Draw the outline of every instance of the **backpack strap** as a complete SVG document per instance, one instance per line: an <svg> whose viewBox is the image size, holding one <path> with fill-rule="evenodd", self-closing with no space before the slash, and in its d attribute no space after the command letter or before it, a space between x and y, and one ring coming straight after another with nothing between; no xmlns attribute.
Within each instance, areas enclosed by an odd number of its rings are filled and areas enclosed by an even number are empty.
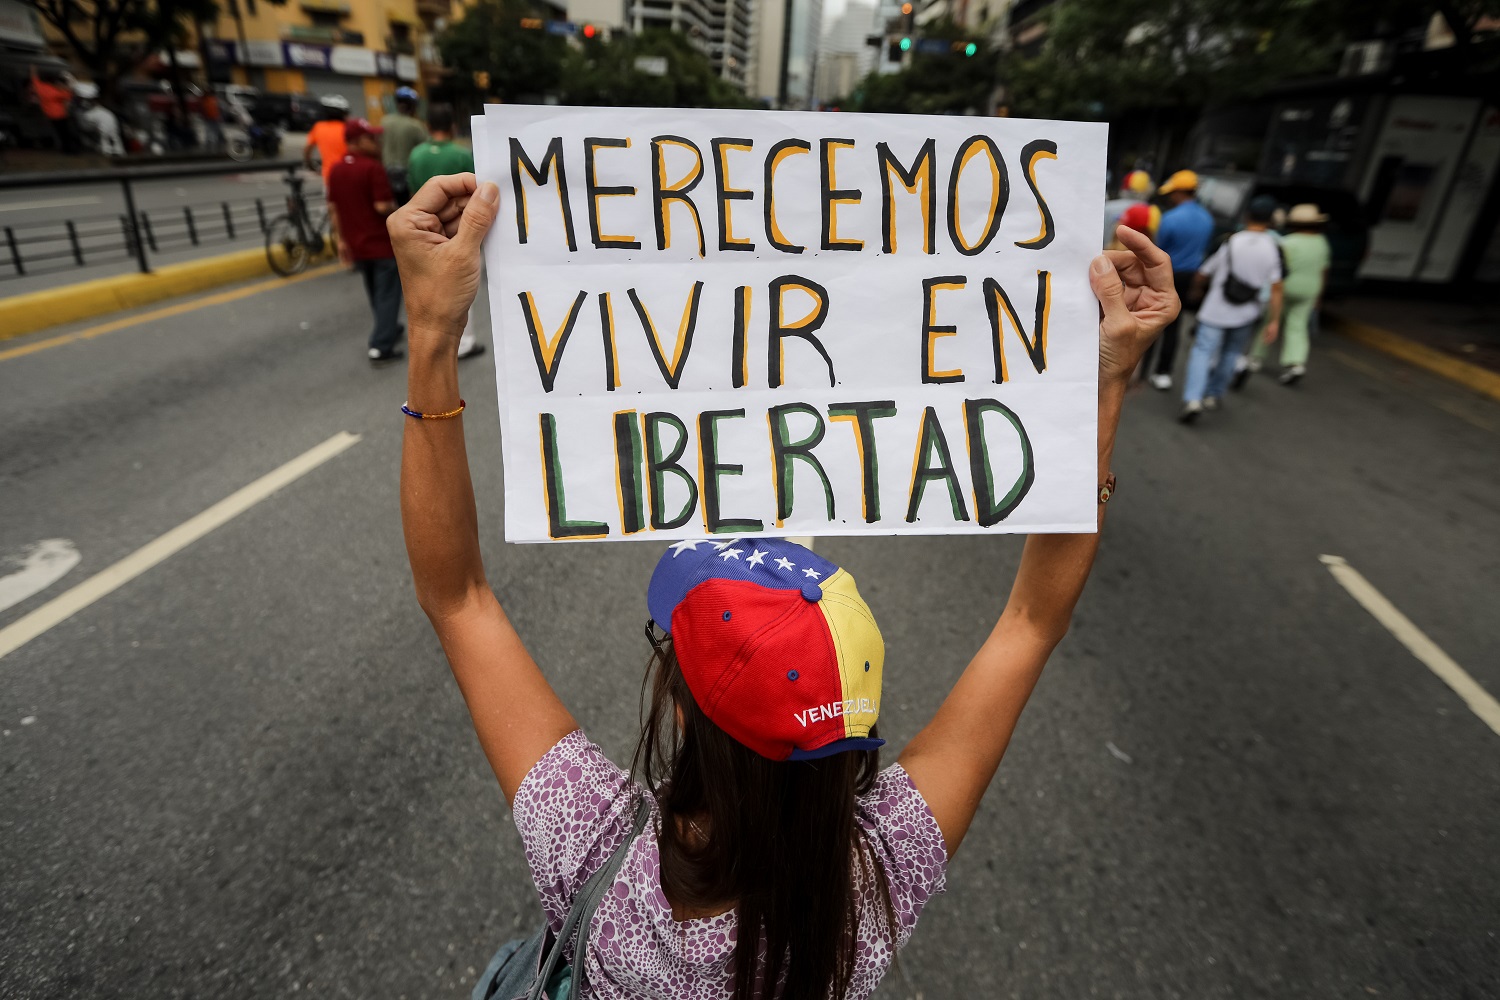
<svg viewBox="0 0 1500 1000"><path fill-rule="evenodd" d="M610 889L631 847L644 828L651 812L649 794L641 791L633 825L629 835L616 849L604 865L587 880L576 895L562 926L543 960L540 972L528 996L528 1000L541 1000L544 990L562 959L565 944L577 933L577 944L574 950L573 998L581 998L587 978L583 963L592 918L605 893Z"/></svg>

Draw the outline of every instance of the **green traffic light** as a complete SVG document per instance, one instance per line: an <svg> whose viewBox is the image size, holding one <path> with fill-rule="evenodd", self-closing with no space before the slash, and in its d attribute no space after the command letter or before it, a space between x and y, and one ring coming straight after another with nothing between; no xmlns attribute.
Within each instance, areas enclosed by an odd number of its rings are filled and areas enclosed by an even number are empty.
<svg viewBox="0 0 1500 1000"><path fill-rule="evenodd" d="M900 41L899 46L902 52L908 51L911 47L912 43L911 37L903 37Z"/></svg>
<svg viewBox="0 0 1500 1000"><path fill-rule="evenodd" d="M966 56L971 57L977 53L977 43L971 42L967 44L964 50Z"/></svg>

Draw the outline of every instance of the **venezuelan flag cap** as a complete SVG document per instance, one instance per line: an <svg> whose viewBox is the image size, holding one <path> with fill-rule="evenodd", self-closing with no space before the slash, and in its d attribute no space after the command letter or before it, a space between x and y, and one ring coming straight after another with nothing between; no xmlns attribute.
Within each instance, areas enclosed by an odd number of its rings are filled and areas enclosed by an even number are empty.
<svg viewBox="0 0 1500 1000"><path fill-rule="evenodd" d="M670 633L681 671L699 707L720 729L761 756L775 760L815 759L843 751L875 749L884 742L869 735L879 713L884 647L882 636L850 573L802 546L780 539L759 537L748 541L716 542L689 539L669 546L653 573L646 601L653 620Z"/></svg>

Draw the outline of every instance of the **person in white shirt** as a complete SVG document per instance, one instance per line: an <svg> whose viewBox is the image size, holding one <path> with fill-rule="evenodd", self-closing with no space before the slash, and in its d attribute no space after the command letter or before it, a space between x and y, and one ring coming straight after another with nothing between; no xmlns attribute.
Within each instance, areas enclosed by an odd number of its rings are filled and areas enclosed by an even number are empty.
<svg viewBox="0 0 1500 1000"><path fill-rule="evenodd" d="M1196 291L1207 290L1198 313L1194 343L1188 362L1180 421L1191 425L1204 410L1217 409L1235 371L1237 360L1243 355L1255 333L1261 317L1261 290L1270 287L1266 327L1268 337L1275 339L1281 321L1284 270L1280 249L1268 229L1277 205L1272 197L1263 194L1252 199L1247 209L1245 229L1231 235L1217 251L1204 262L1195 279Z"/></svg>

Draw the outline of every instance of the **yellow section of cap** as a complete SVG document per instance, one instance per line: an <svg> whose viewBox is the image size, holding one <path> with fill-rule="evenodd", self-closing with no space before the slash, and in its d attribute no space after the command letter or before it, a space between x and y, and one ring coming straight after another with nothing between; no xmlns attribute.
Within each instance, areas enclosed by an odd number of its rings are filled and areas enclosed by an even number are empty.
<svg viewBox="0 0 1500 1000"><path fill-rule="evenodd" d="M834 645L841 677L846 737L866 737L877 720L880 702L884 653L883 639L870 609L859 594L853 576L840 569L821 584L823 599L817 604L827 622Z"/></svg>
<svg viewBox="0 0 1500 1000"><path fill-rule="evenodd" d="M1196 190L1198 183L1198 176L1194 171L1185 169L1175 172L1158 190L1158 194L1165 195L1177 191Z"/></svg>

